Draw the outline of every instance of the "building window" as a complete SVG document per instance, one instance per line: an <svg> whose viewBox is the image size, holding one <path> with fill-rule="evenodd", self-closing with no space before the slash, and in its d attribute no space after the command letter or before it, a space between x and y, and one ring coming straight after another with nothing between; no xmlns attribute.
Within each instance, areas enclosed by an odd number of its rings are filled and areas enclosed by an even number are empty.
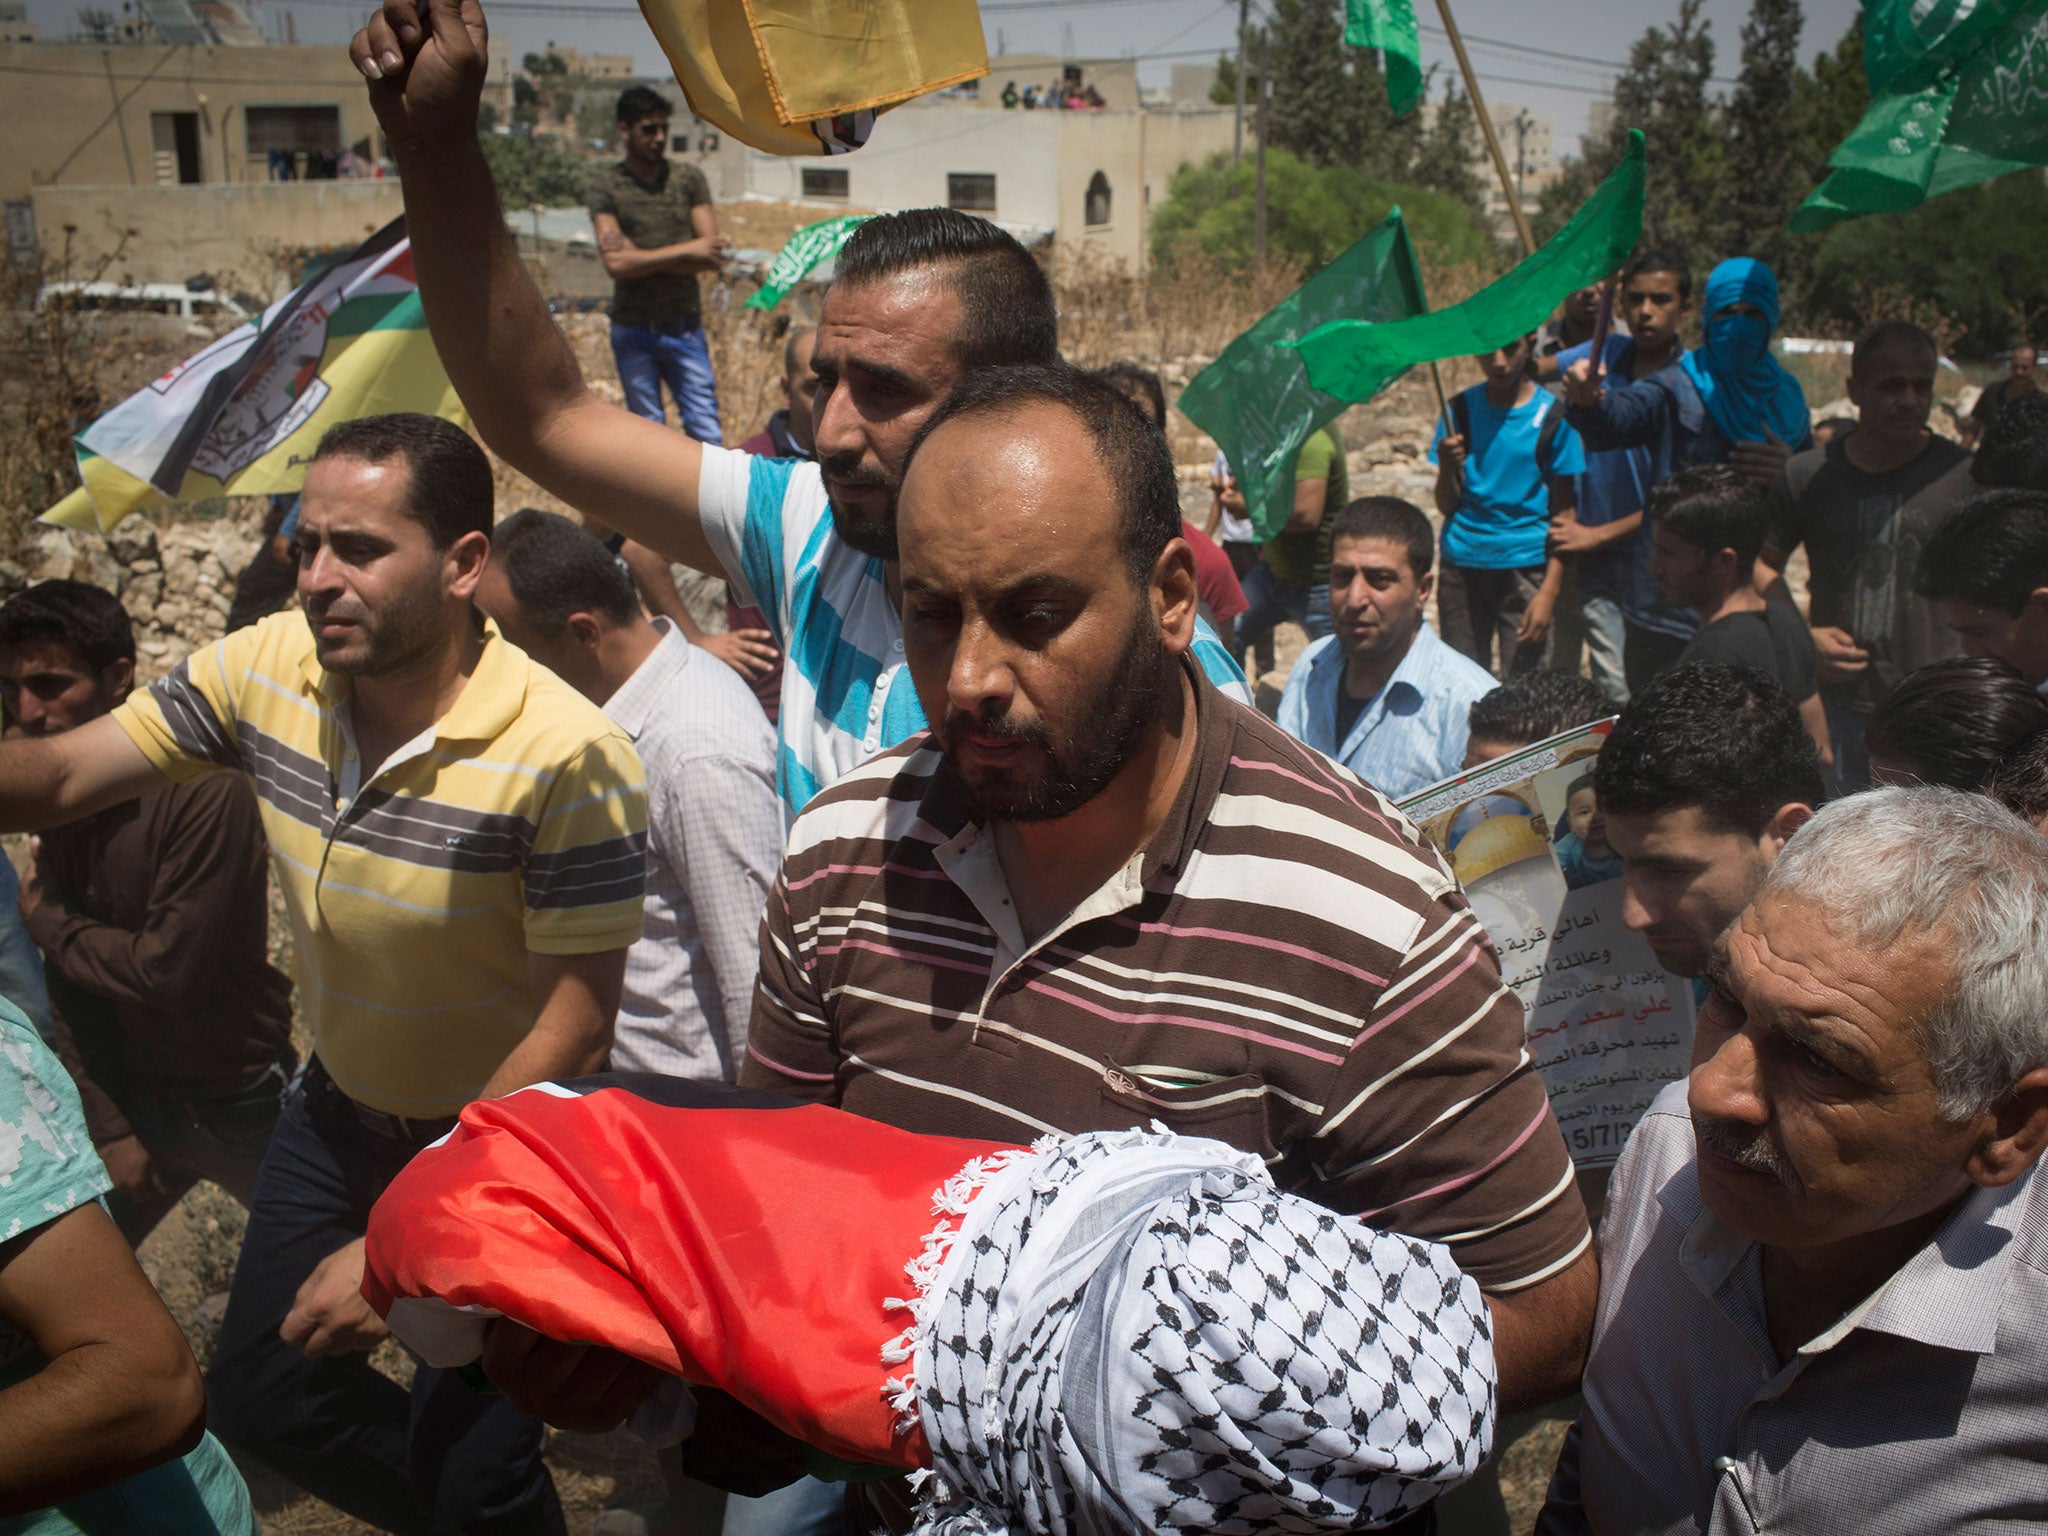
<svg viewBox="0 0 2048 1536"><path fill-rule="evenodd" d="M847 169L807 168L801 169L801 191L805 199L821 199L844 200L848 198L850 178Z"/></svg>
<svg viewBox="0 0 2048 1536"><path fill-rule="evenodd" d="M688 134L674 134L671 138L671 152L679 154L687 153L690 149Z"/></svg>
<svg viewBox="0 0 2048 1536"><path fill-rule="evenodd" d="M1105 174L1098 170L1092 176L1087 188L1085 198L1085 223L1089 226L1107 225L1111 219L1112 195L1110 185Z"/></svg>
<svg viewBox="0 0 2048 1536"><path fill-rule="evenodd" d="M947 179L947 205L954 210L982 213L994 213L996 209L996 178L994 174L974 173L949 173Z"/></svg>
<svg viewBox="0 0 2048 1536"><path fill-rule="evenodd" d="M339 155L343 146L340 107L332 105L311 106L249 106L243 110L248 158L268 163L272 179L330 179L336 175Z"/></svg>

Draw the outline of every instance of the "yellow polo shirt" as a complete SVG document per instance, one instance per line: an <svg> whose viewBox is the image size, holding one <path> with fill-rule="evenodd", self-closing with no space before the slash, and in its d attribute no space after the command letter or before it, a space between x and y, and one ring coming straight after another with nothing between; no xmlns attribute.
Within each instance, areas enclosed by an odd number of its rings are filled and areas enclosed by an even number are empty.
<svg viewBox="0 0 2048 1536"><path fill-rule="evenodd" d="M449 1115L474 1098L534 1021L526 957L625 949L641 936L647 806L643 770L627 736L590 703L487 626L478 665L448 714L359 785L348 679L321 668L304 615L290 611L224 637L118 708L113 716L156 769L177 782L220 767L251 775L295 936L295 978L322 1065L348 1095L378 1110L419 1119Z"/></svg>

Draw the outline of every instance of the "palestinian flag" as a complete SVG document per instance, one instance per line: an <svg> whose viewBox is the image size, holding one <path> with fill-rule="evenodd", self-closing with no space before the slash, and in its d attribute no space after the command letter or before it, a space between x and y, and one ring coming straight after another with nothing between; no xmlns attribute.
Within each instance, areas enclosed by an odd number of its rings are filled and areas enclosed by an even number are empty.
<svg viewBox="0 0 2048 1536"><path fill-rule="evenodd" d="M365 1295L401 1338L435 1366L462 1367L480 1358L486 1323L505 1316L551 1338L602 1345L692 1383L720 1388L802 1442L846 1460L909 1469L930 1463L919 1429L901 1432L885 1347L910 1324L908 1266L924 1258L935 1231L934 1197L950 1186L961 1192L1010 1147L909 1133L823 1106L794 1104L781 1096L650 1075L620 1074L540 1086L467 1106L455 1132L413 1160L377 1204L368 1228Z"/></svg>
<svg viewBox="0 0 2048 1536"><path fill-rule="evenodd" d="M103 533L134 510L178 502L296 491L321 435L337 421L406 410L468 423L425 326L402 217L378 232L352 253L271 306L258 321L243 325L164 374L86 428L75 440L82 486L41 515L44 522Z"/></svg>
<svg viewBox="0 0 2048 1536"><path fill-rule="evenodd" d="M1141 1130L1084 1132L1023 1147L918 1135L832 1109L739 1089L643 1075L541 1085L467 1107L451 1135L412 1160L373 1209L363 1292L400 1338L437 1367L475 1362L490 1318L509 1317L552 1339L603 1345L686 1381L721 1389L784 1432L843 1462L928 1470L915 1536L1006 1531L1081 1536L1111 1522L1140 1536L1177 1531L1343 1533L1393 1522L1473 1473L1491 1449L1496 1379L1486 1302L1442 1246L1374 1230L1276 1188L1259 1157L1212 1140Z"/></svg>

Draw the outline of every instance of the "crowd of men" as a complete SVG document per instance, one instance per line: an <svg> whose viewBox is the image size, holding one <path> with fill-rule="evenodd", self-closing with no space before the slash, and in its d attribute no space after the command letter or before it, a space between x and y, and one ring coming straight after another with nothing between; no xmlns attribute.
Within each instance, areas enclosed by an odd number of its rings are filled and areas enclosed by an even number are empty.
<svg viewBox="0 0 2048 1536"><path fill-rule="evenodd" d="M626 407L593 393L509 240L474 126L485 56L473 9L390 3L352 44L399 163L426 320L481 437L590 524L527 509L500 519L484 451L451 423L391 415L336 426L314 455L288 537L299 607L239 627L144 689L120 603L79 582L43 582L0 606L0 826L41 833L0 944L0 1119L14 1148L0 1276L8 1507L90 1528L86 1500L122 1497L139 1529L251 1531L254 1517L221 1440L359 1519L397 1533L562 1531L541 1425L611 1428L656 1385L637 1360L498 1322L476 1379L421 1364L405 1388L367 1363L388 1330L361 1293L370 1206L468 1102L609 1067L762 1089L927 1134L1001 1141L1152 1125L1231 1144L1337 1215L1440 1244L1483 1291L1503 1413L1579 1396L1540 1531L2004 1530L2048 1517L2041 1306L2048 1301L2048 837L2048 414L2026 357L1991 391L1975 455L1928 430L1937 349L1911 324L1871 325L1851 360L1856 425L1816 447L1801 392L1769 356L1776 283L1755 261L1722 262L1703 285L1701 346L1684 348L1691 264L1651 250L1619 274L1621 332L1591 356L1581 295L1559 329L1497 349L1437 424L1435 509L1346 493L1341 443L1305 447L1291 518L1259 549L1223 465L1207 538L1184 520L1158 380L1133 364L1092 374L1061 361L1053 294L1037 261L989 222L940 208L876 217L844 246L817 324L786 338L786 406L742 449L723 448L694 290L721 250L701 175L666 161L666 104L621 97L622 160L592 191ZM1626 922L1703 998L1689 1078L1665 1086L1589 1212L1493 947L1447 865L1391 803L1432 781L1618 712L1583 795L1586 854L1619 864ZM908 1527L902 1480L824 1481L779 1430L707 1392L694 1434L662 1452L670 1500L619 1529L800 1533ZM251 1212L207 1383L128 1251L199 1178L225 1187ZM1232 658L1285 618L1311 634L1269 720ZM673 562L726 577L738 638L715 643L670 610ZM291 920L293 981L268 962L265 861ZM1809 572L1803 616L1780 575L1803 546ZM290 1043L292 985L313 1052Z"/></svg>

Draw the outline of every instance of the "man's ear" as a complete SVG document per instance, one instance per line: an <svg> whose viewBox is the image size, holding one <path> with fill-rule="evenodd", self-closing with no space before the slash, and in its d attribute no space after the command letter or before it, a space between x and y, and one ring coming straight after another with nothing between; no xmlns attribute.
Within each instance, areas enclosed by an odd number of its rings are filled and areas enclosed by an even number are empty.
<svg viewBox="0 0 2048 1536"><path fill-rule="evenodd" d="M1767 825L1758 841L1767 861L1774 861L1777 855L1796 832L1815 816L1814 808L1803 803L1793 802L1780 806Z"/></svg>
<svg viewBox="0 0 2048 1536"><path fill-rule="evenodd" d="M594 650L603 639L604 627L594 615L586 611L570 613L565 623L565 633L575 644L586 650Z"/></svg>
<svg viewBox="0 0 2048 1536"><path fill-rule="evenodd" d="M1435 578L1435 572L1433 568L1423 572L1416 579L1416 588L1418 602L1426 602L1434 590Z"/></svg>
<svg viewBox="0 0 2048 1536"><path fill-rule="evenodd" d="M1192 548L1184 538L1174 537L1163 549L1150 572L1149 591L1165 649L1175 655L1184 654L1193 643L1199 601Z"/></svg>
<svg viewBox="0 0 2048 1536"><path fill-rule="evenodd" d="M2038 1068L2024 1075L2009 1093L1987 1112L1985 1135L1966 1160L1963 1171L1972 1182L1983 1187L1999 1187L2011 1182L2032 1167L2048 1144L2048 1068Z"/></svg>
<svg viewBox="0 0 2048 1536"><path fill-rule="evenodd" d="M490 544L488 536L481 532L470 532L459 537L444 553L449 595L467 602L472 598L489 556Z"/></svg>
<svg viewBox="0 0 2048 1536"><path fill-rule="evenodd" d="M124 657L116 659L101 672L101 688L105 697L117 703L125 699L132 690L135 679L135 663L133 659Z"/></svg>

